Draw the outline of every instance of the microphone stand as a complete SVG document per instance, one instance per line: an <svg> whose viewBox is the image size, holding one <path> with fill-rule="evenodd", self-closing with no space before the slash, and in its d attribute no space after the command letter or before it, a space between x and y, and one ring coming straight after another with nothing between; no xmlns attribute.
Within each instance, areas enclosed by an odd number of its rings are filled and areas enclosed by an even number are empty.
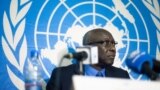
<svg viewBox="0 0 160 90"><path fill-rule="evenodd" d="M77 59L79 66L79 74L82 75L83 75L83 62L88 56L88 55L84 50L83 52L77 53L72 55L73 58Z"/></svg>
<svg viewBox="0 0 160 90"><path fill-rule="evenodd" d="M82 75L83 75L83 63L81 59L79 62L79 74Z"/></svg>

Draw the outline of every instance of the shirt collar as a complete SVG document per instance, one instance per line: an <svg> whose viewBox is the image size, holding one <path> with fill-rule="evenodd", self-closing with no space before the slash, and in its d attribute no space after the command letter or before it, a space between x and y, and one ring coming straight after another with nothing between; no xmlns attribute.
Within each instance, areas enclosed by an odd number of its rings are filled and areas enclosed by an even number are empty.
<svg viewBox="0 0 160 90"><path fill-rule="evenodd" d="M94 68L90 65L84 65L85 74L84 72L84 74L88 76L96 76L96 75L99 71ZM100 71L103 75L104 77L105 75L105 69L103 69Z"/></svg>

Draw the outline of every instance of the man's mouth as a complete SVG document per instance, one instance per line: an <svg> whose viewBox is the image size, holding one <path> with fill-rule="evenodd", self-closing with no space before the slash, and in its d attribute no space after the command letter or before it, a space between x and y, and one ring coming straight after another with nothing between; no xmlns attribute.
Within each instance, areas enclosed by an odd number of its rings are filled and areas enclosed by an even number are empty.
<svg viewBox="0 0 160 90"><path fill-rule="evenodd" d="M108 58L115 58L115 55L108 55Z"/></svg>

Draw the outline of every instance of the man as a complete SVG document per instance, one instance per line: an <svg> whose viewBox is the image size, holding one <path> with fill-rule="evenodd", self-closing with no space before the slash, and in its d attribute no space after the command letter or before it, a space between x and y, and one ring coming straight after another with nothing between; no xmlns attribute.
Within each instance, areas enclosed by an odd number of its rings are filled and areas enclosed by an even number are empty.
<svg viewBox="0 0 160 90"><path fill-rule="evenodd" d="M94 29L86 33L83 38L83 45L94 45L98 46L99 63L94 65L84 65L83 75L86 76L96 76L107 77L124 78L129 78L129 76L127 72L119 68L113 67L112 64L114 63L114 59L116 54L116 50L115 45L117 44L114 40L113 36L107 31L101 28L96 28L98 29ZM49 90L71 90L72 88L72 76L78 74L79 74L79 67L77 64L73 64L68 66L54 69L52 73L51 77L47 85L46 89Z"/></svg>

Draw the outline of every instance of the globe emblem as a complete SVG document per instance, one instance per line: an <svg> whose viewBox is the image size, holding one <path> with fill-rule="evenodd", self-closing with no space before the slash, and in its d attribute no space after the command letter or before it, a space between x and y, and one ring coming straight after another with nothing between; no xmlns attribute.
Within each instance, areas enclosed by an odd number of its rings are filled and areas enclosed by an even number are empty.
<svg viewBox="0 0 160 90"><path fill-rule="evenodd" d="M148 78L144 75L140 75L127 68L125 64L125 59L127 58L128 54L136 50L138 51L143 50L150 53L150 43L148 31L145 21L142 15L135 5L132 1L122 1L116 0L110 1L106 0L102 1L101 0L91 1L79 1L71 2L63 0L52 2L46 0L39 11L36 21L34 32L34 36L35 48L38 49L42 49L47 48L47 50L58 50L63 44L64 48L68 47L71 47L75 49L76 46L81 46L82 44L82 38L85 32L92 29L93 28L99 28L97 27L103 28L111 32L114 37L114 38L118 43L117 50L117 54L115 60L115 65L122 68L126 69L131 74L131 78L136 79L144 79ZM49 77L50 73L51 73L52 69L45 69L51 67L53 68L54 63L54 59L48 56L45 57L51 62L50 66L49 64L44 64L47 62L43 62L45 71L47 76ZM135 21L135 18L139 18L137 19ZM41 22L41 24L38 23Z"/></svg>

